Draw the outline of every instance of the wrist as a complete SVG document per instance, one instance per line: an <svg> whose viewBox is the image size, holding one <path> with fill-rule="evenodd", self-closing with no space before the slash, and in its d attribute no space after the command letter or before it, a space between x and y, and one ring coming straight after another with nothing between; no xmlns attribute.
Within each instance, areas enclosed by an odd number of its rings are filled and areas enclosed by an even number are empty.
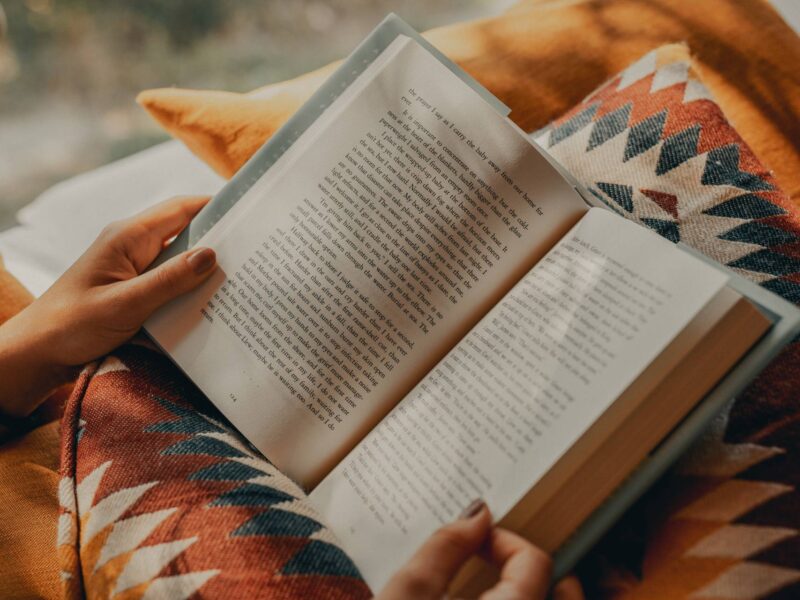
<svg viewBox="0 0 800 600"><path fill-rule="evenodd" d="M73 380L79 369L61 363L56 360L55 337L48 334L48 323L36 318L32 305L14 317L0 327L0 380L3 384L0 394L0 412L8 417L25 417L31 413L58 387Z"/></svg>

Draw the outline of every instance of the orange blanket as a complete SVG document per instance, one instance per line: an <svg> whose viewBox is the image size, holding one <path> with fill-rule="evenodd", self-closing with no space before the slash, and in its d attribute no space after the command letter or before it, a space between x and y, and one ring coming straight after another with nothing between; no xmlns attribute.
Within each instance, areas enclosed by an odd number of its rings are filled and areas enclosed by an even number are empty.
<svg viewBox="0 0 800 600"><path fill-rule="evenodd" d="M574 105L601 83L650 50L667 42L686 41L695 57L698 71L731 121L795 202L800 202L800 39L765 0L526 0L504 15L471 23L453 25L430 31L426 36L512 108L512 117L524 130L536 130ZM138 100L161 124L225 177L230 177L299 106L336 67L332 64L305 76L265 88L252 95L172 89L143 92Z"/></svg>

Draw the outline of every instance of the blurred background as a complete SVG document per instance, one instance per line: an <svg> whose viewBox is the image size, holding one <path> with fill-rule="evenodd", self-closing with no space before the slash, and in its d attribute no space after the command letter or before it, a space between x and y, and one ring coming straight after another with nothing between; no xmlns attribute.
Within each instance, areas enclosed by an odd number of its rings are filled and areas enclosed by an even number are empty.
<svg viewBox="0 0 800 600"><path fill-rule="evenodd" d="M169 86L246 91L295 76L346 55L390 10L398 13L418 30L498 12L511 2L503 0L0 0L0 231L14 224L14 212L57 181L125 156L168 138L133 101L140 89Z"/></svg>

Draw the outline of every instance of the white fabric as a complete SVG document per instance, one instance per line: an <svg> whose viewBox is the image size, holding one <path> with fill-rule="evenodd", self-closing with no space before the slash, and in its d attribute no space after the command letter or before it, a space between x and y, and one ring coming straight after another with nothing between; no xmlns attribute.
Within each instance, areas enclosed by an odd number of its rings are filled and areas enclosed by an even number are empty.
<svg viewBox="0 0 800 600"><path fill-rule="evenodd" d="M51 188L17 214L20 225L0 233L0 251L7 268L35 295L40 295L77 259L105 225L112 221L127 217L169 197L182 194L214 194L225 182L181 144L173 141L159 145L124 159L65 181Z"/></svg>

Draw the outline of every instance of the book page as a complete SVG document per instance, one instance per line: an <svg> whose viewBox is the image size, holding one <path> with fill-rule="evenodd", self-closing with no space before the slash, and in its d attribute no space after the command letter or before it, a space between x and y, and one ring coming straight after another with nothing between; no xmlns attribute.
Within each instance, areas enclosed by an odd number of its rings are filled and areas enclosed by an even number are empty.
<svg viewBox="0 0 800 600"><path fill-rule="evenodd" d="M374 590L379 589L437 527L452 520L475 498L483 498L499 521L706 305L716 296L728 280L724 274L683 252L651 232L604 209L594 208L544 257L338 466L310 496Z"/></svg>
<svg viewBox="0 0 800 600"><path fill-rule="evenodd" d="M167 306L145 325L151 335L244 435L283 471L310 488L367 433L586 210L584 202L528 141L524 134L416 42L401 35L198 243L216 249L220 271L207 285Z"/></svg>

